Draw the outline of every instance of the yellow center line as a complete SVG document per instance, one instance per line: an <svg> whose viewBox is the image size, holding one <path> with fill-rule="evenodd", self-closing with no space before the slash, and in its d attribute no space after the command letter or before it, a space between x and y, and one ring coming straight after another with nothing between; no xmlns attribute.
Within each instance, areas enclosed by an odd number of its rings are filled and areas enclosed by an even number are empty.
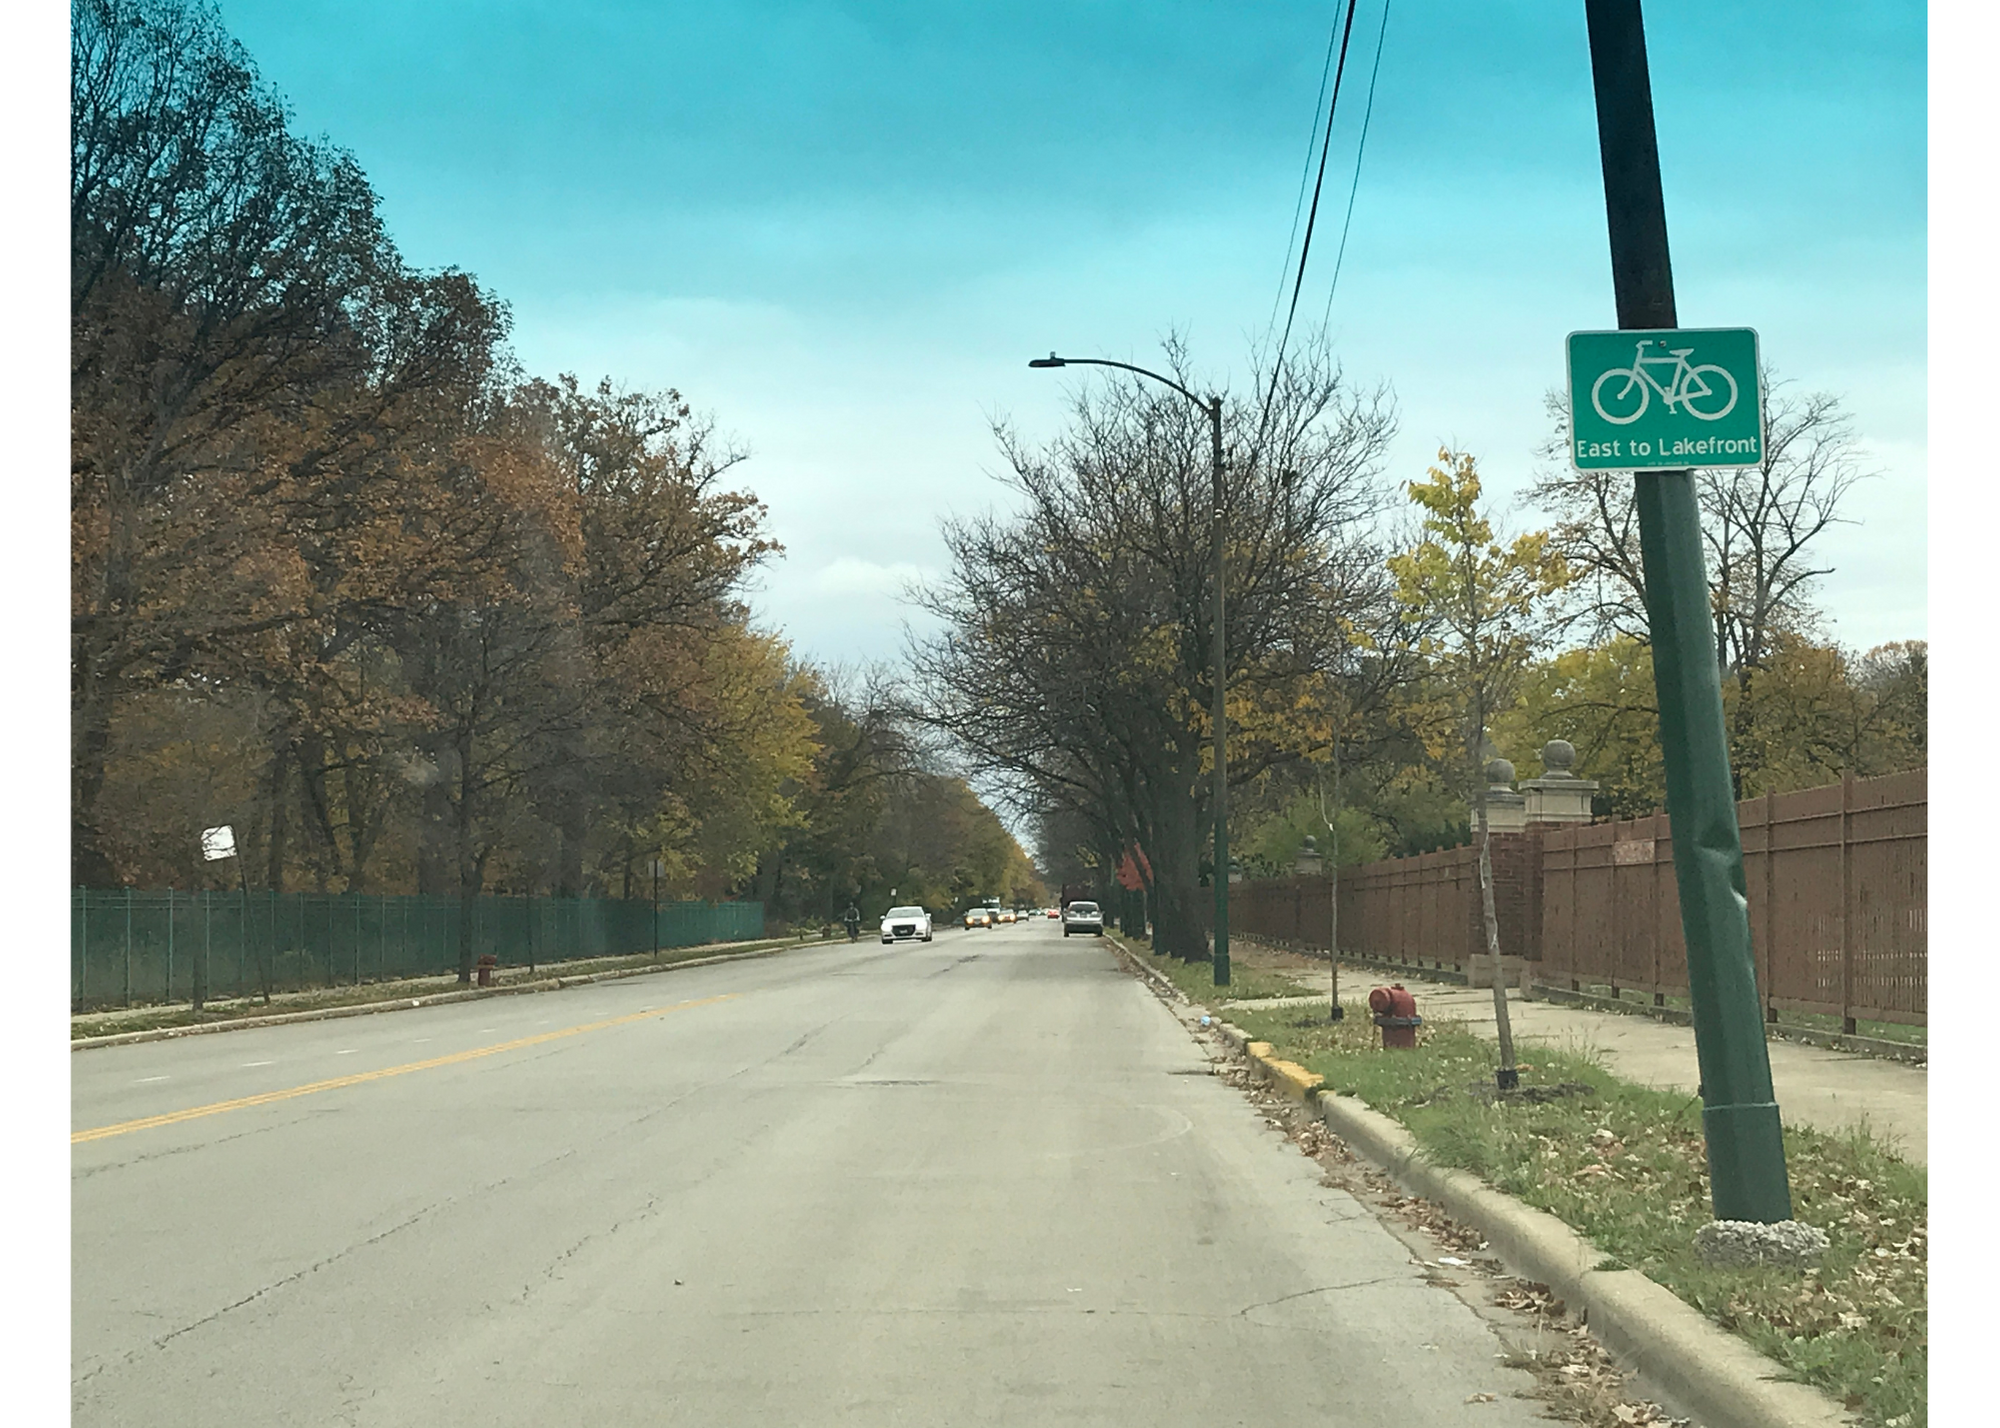
<svg viewBox="0 0 2000 1428"><path fill-rule="evenodd" d="M72 1145L169 1125L239 1109L267 1104L406 1074L460 1063L578 1035L733 999L742 994L724 994L590 1023L387 1068L328 1079L286 1089L257 1094L95 1128L73 1132Z"/></svg>

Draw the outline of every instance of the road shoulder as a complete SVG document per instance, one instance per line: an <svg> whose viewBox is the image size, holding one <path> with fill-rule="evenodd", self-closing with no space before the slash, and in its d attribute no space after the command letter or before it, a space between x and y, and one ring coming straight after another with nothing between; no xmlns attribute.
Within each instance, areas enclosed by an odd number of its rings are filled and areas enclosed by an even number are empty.
<svg viewBox="0 0 2000 1428"><path fill-rule="evenodd" d="M1209 1034L1246 1061L1254 1077L1300 1108L1410 1194L1436 1204L1449 1218L1477 1230L1519 1278L1547 1289L1581 1313L1591 1329L1662 1399L1711 1428L1848 1428L1855 1420L1836 1400L1812 1386L1780 1379L1783 1368L1636 1270L1600 1267L1607 1259L1594 1245L1559 1219L1496 1190L1471 1174L1431 1164L1403 1126L1350 1097L1323 1091L1319 1077L1273 1055L1270 1047L1188 1000L1172 983L1113 938L1125 964L1143 977L1195 1035Z"/></svg>

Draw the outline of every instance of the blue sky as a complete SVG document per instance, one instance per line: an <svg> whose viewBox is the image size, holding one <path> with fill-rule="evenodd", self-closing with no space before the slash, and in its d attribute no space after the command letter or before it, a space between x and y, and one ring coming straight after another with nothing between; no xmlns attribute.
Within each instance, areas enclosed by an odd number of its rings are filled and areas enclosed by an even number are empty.
<svg viewBox="0 0 2000 1428"><path fill-rule="evenodd" d="M900 644L899 581L944 567L939 517L1004 502L988 420L1004 415L1032 437L1056 430L1067 377L1024 367L1048 349L1148 362L1168 329L1185 331L1202 372L1240 385L1279 288L1333 4L638 4L222 0L223 16L300 119L353 151L377 184L389 226L413 262L469 268L513 307L516 350L529 370L678 388L751 450L740 477L764 499L789 554L761 579L758 608L808 656L837 661L892 656ZM1837 638L1856 646L1925 635L1925 16L1920 4L1690 3L1650 6L1649 41L1680 312L1686 325L1752 325L1781 373L1845 397L1882 479L1864 485L1828 549L1838 568L1823 592ZM1614 326L1581 0L1392 0L1373 115L1330 331L1352 376L1393 385L1402 417L1391 475L1419 477L1441 441L1479 452L1491 489L1507 497L1527 482L1567 330ZM1302 313L1325 309L1382 0L1362 0Z"/></svg>

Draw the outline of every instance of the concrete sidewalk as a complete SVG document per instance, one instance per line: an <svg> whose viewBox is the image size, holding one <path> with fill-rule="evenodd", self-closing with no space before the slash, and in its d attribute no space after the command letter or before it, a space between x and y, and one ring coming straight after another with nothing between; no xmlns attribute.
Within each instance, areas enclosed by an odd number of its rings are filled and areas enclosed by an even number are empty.
<svg viewBox="0 0 2000 1428"><path fill-rule="evenodd" d="M1912 1164L1927 1164L1927 1070L1923 1066L1773 1039L1767 1043L1776 1095L1785 1121L1835 1133L1864 1127ZM1699 1080L1693 1028L1647 1017L1522 998L1510 992L1508 1006L1515 1039L1595 1052L1615 1075L1640 1084L1695 1095ZM1491 989L1406 981L1417 999L1419 1013L1430 1019L1458 1018L1483 1035L1494 1035L1495 1013ZM1342 966L1343 998L1392 979L1388 973Z"/></svg>
<svg viewBox="0 0 2000 1428"><path fill-rule="evenodd" d="M1899 1155L1917 1165L1927 1165L1927 1072L1925 1066L1773 1038L1767 1042L1776 1094L1784 1121L1832 1133L1864 1128ZM1527 1000L1509 991L1510 1020L1517 1041L1538 1041L1597 1054L1614 1074L1639 1084L1696 1095L1699 1077L1693 1028L1648 1017L1539 999ZM1408 973L1342 964L1339 975L1343 1002L1365 997L1368 990L1401 978L1416 997L1419 1013L1430 1019L1456 1018L1483 1035L1494 1035L1495 1015L1490 989L1427 981ZM1317 994L1220 1005L1259 1008L1325 1003L1324 958L1316 969L1301 955L1260 946L1246 960L1269 960L1269 970L1293 979L1304 993L1316 986Z"/></svg>

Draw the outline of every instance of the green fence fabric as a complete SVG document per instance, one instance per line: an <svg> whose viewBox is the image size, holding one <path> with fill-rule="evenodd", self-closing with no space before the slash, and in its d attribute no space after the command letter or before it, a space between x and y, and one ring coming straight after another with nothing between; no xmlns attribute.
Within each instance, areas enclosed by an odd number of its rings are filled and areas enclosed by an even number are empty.
<svg viewBox="0 0 2000 1428"><path fill-rule="evenodd" d="M250 892L153 892L75 889L72 893L72 1011L190 1000L197 976L204 977L206 998L245 996L260 992L267 974L272 991L353 985L396 978L454 973L458 968L461 901L454 897ZM655 946L655 905L647 900L484 896L471 903L473 956L492 954L505 966L650 952ZM762 903L672 902L657 908L657 945L663 949L760 938L765 927Z"/></svg>

